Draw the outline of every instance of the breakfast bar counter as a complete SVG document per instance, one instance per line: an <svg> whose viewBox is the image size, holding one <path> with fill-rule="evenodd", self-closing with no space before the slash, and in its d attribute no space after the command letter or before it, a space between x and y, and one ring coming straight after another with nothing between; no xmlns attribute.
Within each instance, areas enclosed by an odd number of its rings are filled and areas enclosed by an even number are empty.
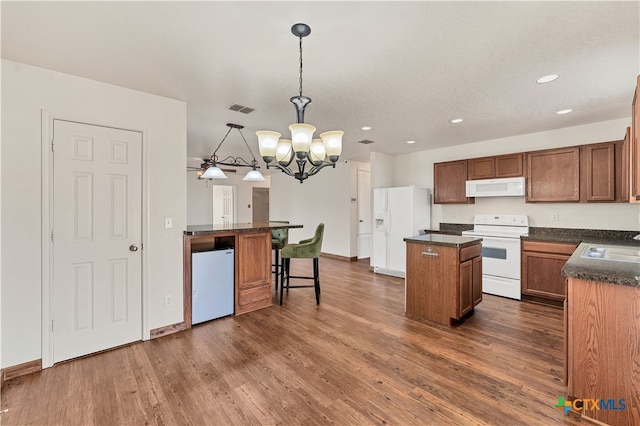
<svg viewBox="0 0 640 426"><path fill-rule="evenodd" d="M302 225L289 224L284 222L261 222L259 223L236 223L221 225L196 225L188 226L183 237L183 258L184 320L186 328L190 328L192 319L192 253L203 251L234 248L234 314L237 315L266 307L271 305L272 253L271 230L286 228L301 228Z"/></svg>

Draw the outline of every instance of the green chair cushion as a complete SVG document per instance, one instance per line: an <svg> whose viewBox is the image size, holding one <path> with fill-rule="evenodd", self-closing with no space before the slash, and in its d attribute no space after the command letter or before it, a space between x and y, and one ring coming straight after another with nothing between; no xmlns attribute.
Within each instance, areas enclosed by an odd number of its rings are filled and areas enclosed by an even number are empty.
<svg viewBox="0 0 640 426"><path fill-rule="evenodd" d="M297 244L287 244L282 248L281 253L282 258L316 258L320 256L324 228L324 224L320 223L316 229L314 237L310 239L302 240Z"/></svg>

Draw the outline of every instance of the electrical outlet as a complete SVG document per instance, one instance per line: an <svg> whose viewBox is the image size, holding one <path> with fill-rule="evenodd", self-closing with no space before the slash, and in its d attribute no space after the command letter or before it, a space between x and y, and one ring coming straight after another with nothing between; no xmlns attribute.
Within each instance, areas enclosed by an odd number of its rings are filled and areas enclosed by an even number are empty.
<svg viewBox="0 0 640 426"><path fill-rule="evenodd" d="M551 221L559 221L559 213L557 212L553 212L551 215Z"/></svg>
<svg viewBox="0 0 640 426"><path fill-rule="evenodd" d="M165 228L167 229L171 229L172 227L172 218L170 217L166 217L164 218Z"/></svg>
<svg viewBox="0 0 640 426"><path fill-rule="evenodd" d="M167 307L171 306L173 302L172 297L172 295L166 295L165 298L165 306Z"/></svg>

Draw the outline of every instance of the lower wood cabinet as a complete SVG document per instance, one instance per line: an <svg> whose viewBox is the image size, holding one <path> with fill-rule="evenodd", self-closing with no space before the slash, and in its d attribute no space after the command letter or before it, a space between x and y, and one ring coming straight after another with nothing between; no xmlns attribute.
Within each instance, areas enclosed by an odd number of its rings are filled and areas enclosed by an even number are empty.
<svg viewBox="0 0 640 426"><path fill-rule="evenodd" d="M593 424L629 426L640 424L640 345L640 288L630 286L569 278L566 308L566 334L568 338L567 349L568 396L572 399L582 399L601 400L607 409L596 408L591 404L586 404L581 416L594 420Z"/></svg>
<svg viewBox="0 0 640 426"><path fill-rule="evenodd" d="M445 325L449 325L465 316L482 300L482 259L481 255L482 247L480 243L460 248L456 246L428 244L407 242L406 301L406 313L411 318L421 320L427 320Z"/></svg>
<svg viewBox="0 0 640 426"><path fill-rule="evenodd" d="M561 269L578 246L574 243L564 243L533 241L522 241L522 247L521 290L523 296L532 296L542 299L539 301L549 300L562 302L566 294L566 278L562 276Z"/></svg>
<svg viewBox="0 0 640 426"><path fill-rule="evenodd" d="M258 232L256 233L240 233L238 237L238 257L240 265L236 267L237 277L235 314L241 314L268 306L272 304L271 289L271 232Z"/></svg>

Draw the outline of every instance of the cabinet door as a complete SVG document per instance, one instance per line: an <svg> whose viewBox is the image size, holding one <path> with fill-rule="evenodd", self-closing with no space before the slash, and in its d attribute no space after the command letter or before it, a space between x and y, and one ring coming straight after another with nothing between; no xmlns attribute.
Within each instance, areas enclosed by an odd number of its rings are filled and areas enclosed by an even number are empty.
<svg viewBox="0 0 640 426"><path fill-rule="evenodd" d="M468 164L469 170L469 180L486 179L490 179L495 177L495 157L485 157L479 158L470 159Z"/></svg>
<svg viewBox="0 0 640 426"><path fill-rule="evenodd" d="M632 106L632 117L630 149L629 153L630 155L631 201L640 201L640 120L640 107L639 102L640 74L637 79L638 80Z"/></svg>
<svg viewBox="0 0 640 426"><path fill-rule="evenodd" d="M584 200L589 202L600 201L615 201L615 146L613 142L608 143L592 144L582 146L582 159L583 169L581 178L584 194Z"/></svg>
<svg viewBox="0 0 640 426"><path fill-rule="evenodd" d="M473 285L472 283L473 306L475 306L482 301L482 258L483 257L479 256L472 259L473 267Z"/></svg>
<svg viewBox="0 0 640 426"><path fill-rule="evenodd" d="M474 203L474 198L466 197L466 185L468 164L467 160L461 160L434 164L434 204L456 203L460 204L465 203L467 204Z"/></svg>
<svg viewBox="0 0 640 426"><path fill-rule="evenodd" d="M567 201L580 202L580 197L579 185L580 181L580 166L579 159L580 147L563 148L531 152L527 153L527 187L526 202L558 202Z"/></svg>
<svg viewBox="0 0 640 426"><path fill-rule="evenodd" d="M271 261L272 257L271 250L271 232L261 232L257 233L240 233L238 240L236 270L237 277L236 314L244 313L271 305Z"/></svg>
<svg viewBox="0 0 640 426"><path fill-rule="evenodd" d="M458 314L457 318L459 319L473 308L473 267L473 259L460 263L459 281Z"/></svg>
<svg viewBox="0 0 640 426"><path fill-rule="evenodd" d="M566 279L561 273L562 268L570 256L561 254L554 254L524 251L522 259L522 293L528 295L542 297L555 300L564 300L566 292Z"/></svg>
<svg viewBox="0 0 640 426"><path fill-rule="evenodd" d="M524 176L523 165L523 153L517 153L519 154L502 155L495 158L495 177L498 178L515 177L519 177Z"/></svg>

